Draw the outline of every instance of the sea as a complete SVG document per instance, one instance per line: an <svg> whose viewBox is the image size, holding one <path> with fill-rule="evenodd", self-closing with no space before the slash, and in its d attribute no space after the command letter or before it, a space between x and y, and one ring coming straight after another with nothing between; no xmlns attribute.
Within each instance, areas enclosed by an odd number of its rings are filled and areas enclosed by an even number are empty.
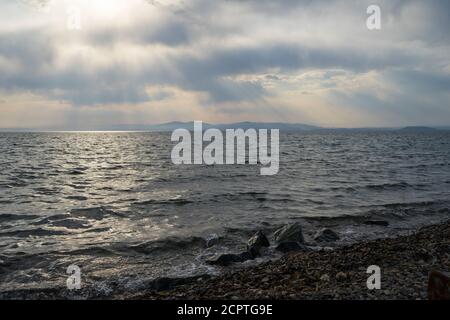
<svg viewBox="0 0 450 320"><path fill-rule="evenodd" d="M339 234L340 240L328 246L346 245L354 242L411 232L421 226L448 219L450 215L450 131L425 132L328 130L324 131L280 132L280 172L273 176L261 176L259 165L174 165L171 160L172 143L170 132L94 132L0 133L0 298L30 293L37 294L57 290L83 298L107 297L119 292L135 292L146 288L158 278L181 278L207 274L216 275L231 269L208 265L207 260L224 253L238 253L245 249L247 239L258 230L262 230L273 244L272 233L286 224L297 222L302 225L306 240L312 247L321 247L314 239L315 232L325 227L331 228ZM74 293L67 290L68 266L76 266L80 269L81 289ZM238 269L281 257L272 247L261 258L231 267ZM371 221L385 221L388 225L370 224Z"/></svg>

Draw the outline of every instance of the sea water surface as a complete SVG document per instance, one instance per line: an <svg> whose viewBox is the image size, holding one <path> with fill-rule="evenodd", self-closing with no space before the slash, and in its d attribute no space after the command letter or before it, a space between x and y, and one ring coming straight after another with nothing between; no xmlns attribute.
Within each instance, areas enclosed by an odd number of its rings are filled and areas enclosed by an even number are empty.
<svg viewBox="0 0 450 320"><path fill-rule="evenodd" d="M333 227L341 236L340 244L395 233L448 218L450 211L450 133L352 132L317 132L281 133L280 138L280 173L274 176L261 176L258 166L217 165L213 166L173 165L170 156L173 145L169 133L127 132L34 133L0 133L0 295L19 290L65 288L68 265L78 265L82 272L82 294L87 297L108 295L117 290L140 290L159 277L183 277L221 271L205 263L206 259L219 253L240 252L253 232L263 229L269 236L276 228L288 223L298 221L303 225L307 241L314 243L313 236L317 229L324 226ZM365 220L387 220L390 227L364 225Z"/></svg>

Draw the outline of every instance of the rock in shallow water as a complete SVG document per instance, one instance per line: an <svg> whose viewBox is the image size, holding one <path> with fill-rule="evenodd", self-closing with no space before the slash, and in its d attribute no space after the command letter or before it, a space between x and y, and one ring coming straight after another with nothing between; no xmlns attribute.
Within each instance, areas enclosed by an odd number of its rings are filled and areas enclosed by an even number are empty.
<svg viewBox="0 0 450 320"><path fill-rule="evenodd" d="M200 275L202 276L197 276L182 278L171 278L165 277L157 278L151 281L148 285L149 288L156 291L162 291L171 290L176 287L182 285L193 282L194 281L203 281L208 279L211 277L208 275Z"/></svg>
<svg viewBox="0 0 450 320"><path fill-rule="evenodd" d="M220 239L219 238L216 234L214 234L210 236L205 239L206 241L206 247L209 248L216 245L217 244L218 244Z"/></svg>
<svg viewBox="0 0 450 320"><path fill-rule="evenodd" d="M280 244L280 243L287 242L296 242L302 244L304 243L304 238L303 236L302 229L299 223L293 223L295 224L290 224L283 227L274 232L275 241Z"/></svg>
<svg viewBox="0 0 450 320"><path fill-rule="evenodd" d="M213 258L206 261L206 263L212 265L225 266L229 266L234 263L240 263L245 262L245 261L254 259L252 255L248 252L243 252L239 254L223 254Z"/></svg>
<svg viewBox="0 0 450 320"><path fill-rule="evenodd" d="M247 243L247 251L254 257L256 257L260 255L260 250L265 247L270 247L270 245L269 241L262 231L258 231L255 235L250 238Z"/></svg>
<svg viewBox="0 0 450 320"><path fill-rule="evenodd" d="M365 223L364 224L368 225L383 226L385 227L389 226L389 222L384 220L368 220L363 222Z"/></svg>
<svg viewBox="0 0 450 320"><path fill-rule="evenodd" d="M281 252L284 253L294 252L301 251L309 251L309 249L305 246L296 242L281 242L276 248L276 250Z"/></svg>
<svg viewBox="0 0 450 320"><path fill-rule="evenodd" d="M247 251L243 252L239 254L223 254L207 260L206 263L212 265L225 266L229 266L235 263L241 263L250 260L252 260L259 256L262 248L271 246L267 238L262 231L258 231L255 235L250 238L247 243Z"/></svg>
<svg viewBox="0 0 450 320"><path fill-rule="evenodd" d="M340 239L336 232L333 231L333 230L326 228L324 228L316 233L314 240L320 242L332 242L336 241Z"/></svg>

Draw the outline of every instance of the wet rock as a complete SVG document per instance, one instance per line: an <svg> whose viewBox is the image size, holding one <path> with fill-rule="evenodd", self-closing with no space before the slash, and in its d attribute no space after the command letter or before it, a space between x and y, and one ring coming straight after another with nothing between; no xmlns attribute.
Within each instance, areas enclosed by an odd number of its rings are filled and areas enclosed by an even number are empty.
<svg viewBox="0 0 450 320"><path fill-rule="evenodd" d="M389 226L389 222L384 220L368 220L363 222L365 223L364 224L368 225L383 226L385 227Z"/></svg>
<svg viewBox="0 0 450 320"><path fill-rule="evenodd" d="M239 254L223 254L213 258L206 261L206 263L212 265L225 266L229 266L235 263L241 263L250 260L252 260L261 255L261 249L265 247L269 247L270 245L269 241L262 231L259 231L249 239L247 243L247 251L243 252Z"/></svg>
<svg viewBox="0 0 450 320"><path fill-rule="evenodd" d="M233 254L224 254L217 257L218 258L213 258L209 260L205 261L209 264L212 265L224 266L228 266L234 263L242 261L239 255Z"/></svg>
<svg viewBox="0 0 450 320"><path fill-rule="evenodd" d="M252 254L247 251L245 252L243 252L238 255L238 256L241 261L237 261L240 262L244 262L249 260L253 260L254 258Z"/></svg>
<svg viewBox="0 0 450 320"><path fill-rule="evenodd" d="M219 243L219 238L216 234L212 234L214 235L211 235L205 239L206 241L206 247L208 248L213 246Z"/></svg>
<svg viewBox="0 0 450 320"><path fill-rule="evenodd" d="M260 253L261 249L265 247L269 247L270 245L269 241L262 231L258 231L255 235L250 238L247 243L247 251L254 257L256 257L260 255Z"/></svg>
<svg viewBox="0 0 450 320"><path fill-rule="evenodd" d="M165 277L161 278L155 279L151 285L151 288L157 291L161 291L168 290L176 286L177 282L178 279L168 278Z"/></svg>
<svg viewBox="0 0 450 320"><path fill-rule="evenodd" d="M198 276L183 278L173 278L163 277L154 279L149 285L150 288L156 291L165 291L173 289L178 286L184 285L190 283L200 280L204 281L205 280L209 279L211 277L208 275L201 275L203 276Z"/></svg>
<svg viewBox="0 0 450 320"><path fill-rule="evenodd" d="M302 244L304 243L304 238L303 236L302 229L299 223L293 223L295 224L290 224L283 227L274 232L275 241L280 244L280 243L287 242L296 242Z"/></svg>
<svg viewBox="0 0 450 320"><path fill-rule="evenodd" d="M324 228L316 233L314 240L320 242L332 242L336 241L340 239L336 232L333 231L333 230L326 228Z"/></svg>
<svg viewBox="0 0 450 320"><path fill-rule="evenodd" d="M309 251L309 249L305 246L296 242L291 242L283 242L277 245L276 250L281 252L284 253L294 252L301 251Z"/></svg>
<svg viewBox="0 0 450 320"><path fill-rule="evenodd" d="M438 271L433 271L429 273L428 288L428 300L450 300L450 274Z"/></svg>
<svg viewBox="0 0 450 320"><path fill-rule="evenodd" d="M412 300L427 299L427 287L423 272L429 272L431 263L424 264L419 261L425 252L432 256L433 269L450 272L448 261L450 232L450 221L443 223L424 227L412 234L366 241L343 247L336 247L333 251L325 250L315 250L307 246L312 251L307 254L285 256L284 258L246 269L242 268L239 272L225 274L208 281L195 282L195 285L181 286L170 292L170 295L163 298L190 299L228 299L234 295L248 299L341 299L345 300L404 299ZM441 276L442 272L430 275L429 299L441 299L448 294L449 275ZM382 290L368 290L365 284L368 276L367 267L378 261L383 264L383 273L390 276L382 279ZM161 299L161 294L141 293L136 295L145 299ZM22 293L16 293L15 297L20 297ZM126 297L131 298L136 296L133 294ZM0 259L5 258L0 253ZM0 292L0 298L5 297Z"/></svg>
<svg viewBox="0 0 450 320"><path fill-rule="evenodd" d="M245 262L245 261L254 259L253 255L249 252L247 251L239 254L223 254L217 257L215 257L206 261L207 264L221 266L229 266L235 263L240 263Z"/></svg>

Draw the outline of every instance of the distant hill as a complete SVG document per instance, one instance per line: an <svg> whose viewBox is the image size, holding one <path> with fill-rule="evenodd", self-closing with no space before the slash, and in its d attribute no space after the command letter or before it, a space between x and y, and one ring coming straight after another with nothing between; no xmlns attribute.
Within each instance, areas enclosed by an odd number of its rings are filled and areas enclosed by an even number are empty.
<svg viewBox="0 0 450 320"><path fill-rule="evenodd" d="M297 124L285 123L275 122L271 123L255 122L241 122L237 123L225 124L217 126L220 128L237 129L237 128L246 129L252 128L257 129L279 129L285 131L313 130L320 129L320 127L304 124Z"/></svg>
<svg viewBox="0 0 450 320"><path fill-rule="evenodd" d="M430 127L420 126L410 126L408 127L407 127L400 129L400 131L405 132L410 132L414 133L419 132L436 132L440 130L435 128Z"/></svg>
<svg viewBox="0 0 450 320"><path fill-rule="evenodd" d="M410 126L402 128L386 127L335 128L327 128L305 124L297 123L267 122L242 122L223 124L214 124L203 122L203 129L216 128L221 130L230 129L242 129L246 130L250 128L259 129L279 129L283 132L296 131L304 131L333 132L337 133L344 132L354 133L361 132L404 132L419 133L436 132L450 130L450 126L433 127L419 126ZM170 132L176 129L182 129L193 130L193 121L187 122L174 121L166 123L150 125L119 125L99 127L92 128L88 127L68 128L64 127L42 128L0 128L0 132L30 132L53 131L142 131L165 132Z"/></svg>
<svg viewBox="0 0 450 320"><path fill-rule="evenodd" d="M275 122L271 123L257 122L238 122L240 123L218 124L203 123L203 129L216 128L221 130L230 129L242 129L246 130L251 128L258 129L279 129L282 131L299 131L320 129L320 127L312 126L313 125L299 124L281 123ZM157 131L172 131L176 129L182 129L193 130L193 122L170 122L168 123L145 126L146 130Z"/></svg>

